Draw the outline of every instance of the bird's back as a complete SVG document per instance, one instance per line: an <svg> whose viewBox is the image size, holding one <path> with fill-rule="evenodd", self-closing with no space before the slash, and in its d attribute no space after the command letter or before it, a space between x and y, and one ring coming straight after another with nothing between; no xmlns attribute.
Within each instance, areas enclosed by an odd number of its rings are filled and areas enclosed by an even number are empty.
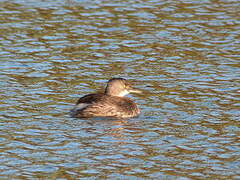
<svg viewBox="0 0 240 180"><path fill-rule="evenodd" d="M109 117L124 118L128 118L136 116L140 113L140 111L137 106L130 98L124 97L120 97L107 95L102 93L103 94L90 94L82 97L78 100L76 105L74 109L72 111L72 116L75 117L81 117L85 118L90 117Z"/></svg>

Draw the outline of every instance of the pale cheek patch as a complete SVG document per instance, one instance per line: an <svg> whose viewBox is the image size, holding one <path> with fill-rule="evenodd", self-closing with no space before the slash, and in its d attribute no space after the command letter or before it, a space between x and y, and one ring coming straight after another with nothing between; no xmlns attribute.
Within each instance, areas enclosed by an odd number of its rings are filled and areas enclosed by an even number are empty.
<svg viewBox="0 0 240 180"><path fill-rule="evenodd" d="M126 95L129 94L129 91L125 90L123 91L117 96L122 97Z"/></svg>

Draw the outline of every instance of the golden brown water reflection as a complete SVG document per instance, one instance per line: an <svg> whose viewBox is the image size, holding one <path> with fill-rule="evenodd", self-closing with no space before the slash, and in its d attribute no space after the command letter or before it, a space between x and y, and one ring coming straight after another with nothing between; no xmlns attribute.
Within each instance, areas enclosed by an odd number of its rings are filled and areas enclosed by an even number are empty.
<svg viewBox="0 0 240 180"><path fill-rule="evenodd" d="M189 0L151 1L104 1L100 0L90 1L49 1L13 0L15 1L0 1L0 61L1 65L0 80L1 109L0 144L0 177L7 179L164 179L240 179L239 106L239 82L240 36L239 1L215 0L193 1ZM136 82L136 86L144 91L144 95L138 95L133 97L143 110L140 117L127 120L107 120L99 119L83 120L70 118L68 113L79 96L102 89L108 79L119 76L127 78Z"/></svg>

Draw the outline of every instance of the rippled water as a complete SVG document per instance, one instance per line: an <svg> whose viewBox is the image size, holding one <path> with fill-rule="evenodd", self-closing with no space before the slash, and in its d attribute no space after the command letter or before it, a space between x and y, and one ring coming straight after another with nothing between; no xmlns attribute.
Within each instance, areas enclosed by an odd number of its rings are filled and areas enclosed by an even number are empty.
<svg viewBox="0 0 240 180"><path fill-rule="evenodd" d="M13 0L15 1L0 1L0 92L1 98L0 117L0 177L7 179L175 179L240 179L239 105L240 81L239 61L240 37L239 0L213 0L193 1L189 0L115 1L106 0L50 1ZM132 96L142 110L140 117L127 120L81 119L70 118L68 113L79 96L104 88L106 81L112 77L123 77L134 81L136 86L144 91L143 95Z"/></svg>

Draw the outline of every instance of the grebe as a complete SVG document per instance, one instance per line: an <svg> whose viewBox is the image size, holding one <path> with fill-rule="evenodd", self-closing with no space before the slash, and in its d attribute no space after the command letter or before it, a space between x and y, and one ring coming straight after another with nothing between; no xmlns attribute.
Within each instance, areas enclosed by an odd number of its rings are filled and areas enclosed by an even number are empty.
<svg viewBox="0 0 240 180"><path fill-rule="evenodd" d="M138 108L136 103L133 102L130 98L124 97L126 95L130 93L141 93L141 91L136 89L133 89L127 80L122 78L113 78L108 81L108 82L104 93L99 93L86 95L80 98L77 102L75 106L71 111L71 116L74 117L79 118L102 117L128 118L137 116L140 112L139 108Z"/></svg>

